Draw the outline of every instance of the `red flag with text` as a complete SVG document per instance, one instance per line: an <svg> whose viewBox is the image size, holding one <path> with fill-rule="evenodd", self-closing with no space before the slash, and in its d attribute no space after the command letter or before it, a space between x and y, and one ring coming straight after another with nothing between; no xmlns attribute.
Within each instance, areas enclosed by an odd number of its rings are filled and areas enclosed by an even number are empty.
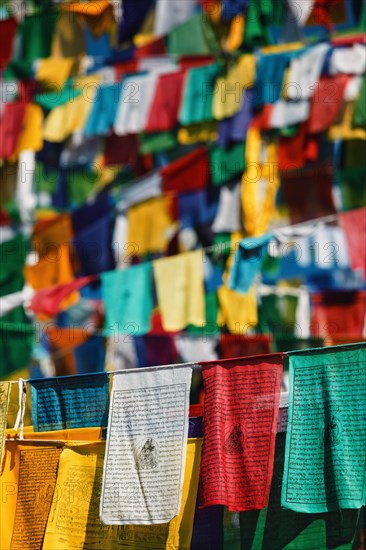
<svg viewBox="0 0 366 550"><path fill-rule="evenodd" d="M264 508L267 504L272 476L282 372L283 353L225 360L202 364L202 371L205 393L203 420L204 426L204 441L202 455L200 478L201 482L200 508L219 504L227 506L230 511L244 511Z"/></svg>

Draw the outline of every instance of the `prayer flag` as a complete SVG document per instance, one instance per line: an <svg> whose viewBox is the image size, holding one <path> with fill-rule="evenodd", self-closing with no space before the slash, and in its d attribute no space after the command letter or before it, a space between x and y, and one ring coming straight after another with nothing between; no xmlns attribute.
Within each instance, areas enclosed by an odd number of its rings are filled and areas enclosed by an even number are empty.
<svg viewBox="0 0 366 550"><path fill-rule="evenodd" d="M137 372L127 371L114 374L107 438L107 443L100 508L101 521L108 525L146 525L166 523L178 515L181 506L188 431L189 399L192 369L189 365L178 369L165 367Z"/></svg>
<svg viewBox="0 0 366 550"><path fill-rule="evenodd" d="M202 371L205 393L203 421L204 425L204 443L200 475L201 485L201 507L223 504L231 511L244 511L264 508L267 504L272 477L280 394L283 354L268 355L202 364Z"/></svg>
<svg viewBox="0 0 366 550"><path fill-rule="evenodd" d="M286 508L299 512L312 513L334 511L343 508L359 508L366 503L365 467L366 443L365 420L366 416L366 344L353 344L346 346L309 350L290 353L289 415L281 504Z"/></svg>

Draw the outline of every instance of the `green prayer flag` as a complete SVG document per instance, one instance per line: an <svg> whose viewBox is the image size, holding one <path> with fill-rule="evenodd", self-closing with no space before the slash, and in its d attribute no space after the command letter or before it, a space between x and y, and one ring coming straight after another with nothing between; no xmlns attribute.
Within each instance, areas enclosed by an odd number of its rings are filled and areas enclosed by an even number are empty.
<svg viewBox="0 0 366 550"><path fill-rule="evenodd" d="M363 207L366 203L366 187L364 182L366 181L366 167L358 167L345 169L337 170L335 175L336 183L340 190L341 194L342 210L350 210Z"/></svg>
<svg viewBox="0 0 366 550"><path fill-rule="evenodd" d="M269 44L270 42L268 27L269 24L278 24L282 16L282 3L269 0L252 0L249 4L247 14L245 18L244 35L244 45L248 47L252 47Z"/></svg>
<svg viewBox="0 0 366 550"><path fill-rule="evenodd" d="M11 80L19 78L20 79L25 79L33 77L33 61L20 59L18 60L11 60L8 64L4 70L3 75L4 80L9 79Z"/></svg>
<svg viewBox="0 0 366 550"><path fill-rule="evenodd" d="M22 290L24 284L23 269L27 251L26 242L24 239L23 235L20 234L13 238L0 244L0 296L3 296Z"/></svg>
<svg viewBox="0 0 366 550"><path fill-rule="evenodd" d="M12 322L4 321L5 317L1 318L0 323L0 377L2 380L10 375L17 370L27 367L30 361L33 347L35 328L27 319L25 314L23 308L16 308L16 312L22 317L24 322Z"/></svg>
<svg viewBox="0 0 366 550"><path fill-rule="evenodd" d="M232 251L231 240L231 233L218 233L214 235L214 239L213 250L210 254L210 259L215 265L223 270L225 270L227 262L229 258Z"/></svg>
<svg viewBox="0 0 366 550"><path fill-rule="evenodd" d="M362 343L294 352L289 355L289 419L286 443L285 462L281 502L284 507L299 512L312 513L334 511L344 508L359 508L366 503L366 482L365 467L366 443L366 343Z"/></svg>
<svg viewBox="0 0 366 550"><path fill-rule="evenodd" d="M297 135L299 131L299 125L291 125L280 129L279 132L280 135L284 137L293 137Z"/></svg>
<svg viewBox="0 0 366 550"><path fill-rule="evenodd" d="M48 11L41 11L31 15L26 15L19 29L21 37L23 59L29 61L41 58L46 58L50 57L51 51L51 47L58 15L57 10L50 10Z"/></svg>
<svg viewBox="0 0 366 550"><path fill-rule="evenodd" d="M363 1L362 9L359 20L359 26L358 24L359 29L361 32L365 32L366 30L366 3L364 2Z"/></svg>
<svg viewBox="0 0 366 550"><path fill-rule="evenodd" d="M187 21L176 27L167 35L167 48L169 54L187 55L202 54L219 54L219 48L217 40L208 18L205 14L197 14Z"/></svg>
<svg viewBox="0 0 366 550"><path fill-rule="evenodd" d="M272 333L281 337L290 337L296 334L296 315L298 300L298 296L270 294L262 296L258 309L258 316L259 320L258 327L261 333Z"/></svg>
<svg viewBox="0 0 366 550"><path fill-rule="evenodd" d="M214 185L220 185L242 174L245 168L245 142L241 143L235 144L228 148L216 146L212 147L210 153L210 165L212 181Z"/></svg>

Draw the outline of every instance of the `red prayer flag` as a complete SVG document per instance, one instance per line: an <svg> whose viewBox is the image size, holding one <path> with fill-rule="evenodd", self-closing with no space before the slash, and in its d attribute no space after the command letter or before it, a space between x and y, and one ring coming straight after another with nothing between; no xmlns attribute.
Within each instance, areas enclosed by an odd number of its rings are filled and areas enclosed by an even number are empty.
<svg viewBox="0 0 366 550"><path fill-rule="evenodd" d="M339 3L339 0L315 0L313 11L314 17L316 23L322 25L330 31L334 30L334 25L331 18L331 9L335 4Z"/></svg>
<svg viewBox="0 0 366 550"><path fill-rule="evenodd" d="M10 18L8 19L0 20L0 69L4 68L12 57L13 45L14 40L18 24L16 18Z"/></svg>
<svg viewBox="0 0 366 550"><path fill-rule="evenodd" d="M264 104L260 112L254 116L251 124L259 131L267 131L271 129L270 121L273 109L273 104Z"/></svg>
<svg viewBox="0 0 366 550"><path fill-rule="evenodd" d="M366 280L366 207L342 213L338 216L346 238L348 252L352 269L360 269L363 273L364 280Z"/></svg>
<svg viewBox="0 0 366 550"><path fill-rule="evenodd" d="M5 103L3 114L0 123L0 158L5 159L14 154L19 137L22 130L25 113L26 103L19 101Z"/></svg>
<svg viewBox="0 0 366 550"><path fill-rule="evenodd" d="M283 354L274 354L201 364L205 393L203 419L204 435L200 476L201 484L201 508L214 505L226 505L230 511L244 511L264 508L267 504L272 477L276 434L279 408Z"/></svg>
<svg viewBox="0 0 366 550"><path fill-rule="evenodd" d="M297 135L291 137L281 136L279 140L279 169L282 171L287 171L302 168L306 162L306 143L308 132L308 120L306 122L299 124Z"/></svg>
<svg viewBox="0 0 366 550"><path fill-rule="evenodd" d="M200 147L189 153L179 158L161 169L161 174L163 182L163 188L164 192L172 191L177 192L189 192L204 189L208 183L210 173L210 169L208 155L206 147Z"/></svg>
<svg viewBox="0 0 366 550"><path fill-rule="evenodd" d="M333 46L351 46L355 44L364 44L365 42L365 37L364 33L358 33L354 34L350 34L332 37L331 41L330 41Z"/></svg>
<svg viewBox="0 0 366 550"><path fill-rule="evenodd" d="M281 173L281 186L284 199L289 208L290 222L294 224L335 213L335 209L332 191L333 173L333 168L325 163L322 166L300 170L296 170Z"/></svg>
<svg viewBox="0 0 366 550"><path fill-rule="evenodd" d="M37 291L34 295L29 306L30 309L36 313L52 317L56 316L60 311L61 305L64 299L66 298L75 291L80 289L99 277L96 275L89 275L91 276L81 277L76 279L69 283L57 285Z"/></svg>
<svg viewBox="0 0 366 550"><path fill-rule="evenodd" d="M349 79L346 75L341 74L336 76L328 77L322 77L316 86L311 102L311 106L308 131L311 133L317 133L327 130L332 123L336 120L338 116L343 103L344 93L346 85Z"/></svg>
<svg viewBox="0 0 366 550"><path fill-rule="evenodd" d="M178 118L178 112L180 107L185 75L185 70L172 73L164 74L160 75L156 88L154 98L150 110L145 131L150 132L157 132L171 130L177 124Z"/></svg>
<svg viewBox="0 0 366 550"><path fill-rule="evenodd" d="M328 291L321 293L313 293L311 296L312 309L311 330L312 335L318 337L330 337L343 336L358 337L362 339L366 309L366 291Z"/></svg>
<svg viewBox="0 0 366 550"><path fill-rule="evenodd" d="M136 164L138 156L138 139L136 134L130 134L123 136L119 136L113 133L112 133L105 138L104 162L106 166L127 166L134 167Z"/></svg>

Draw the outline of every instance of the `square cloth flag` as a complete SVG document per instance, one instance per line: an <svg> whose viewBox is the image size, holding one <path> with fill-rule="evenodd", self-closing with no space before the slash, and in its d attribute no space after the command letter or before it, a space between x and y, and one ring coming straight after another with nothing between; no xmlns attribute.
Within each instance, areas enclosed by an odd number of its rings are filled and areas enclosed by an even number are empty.
<svg viewBox="0 0 366 550"><path fill-rule="evenodd" d="M101 277L102 283L102 294L105 306L106 321L105 326L105 332L108 336L125 333L129 334L138 335L146 334L150 329L150 321L152 308L153 304L152 299L151 284L152 280L152 263L144 263L119 271L114 271L103 273Z"/></svg>

